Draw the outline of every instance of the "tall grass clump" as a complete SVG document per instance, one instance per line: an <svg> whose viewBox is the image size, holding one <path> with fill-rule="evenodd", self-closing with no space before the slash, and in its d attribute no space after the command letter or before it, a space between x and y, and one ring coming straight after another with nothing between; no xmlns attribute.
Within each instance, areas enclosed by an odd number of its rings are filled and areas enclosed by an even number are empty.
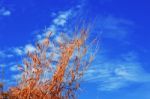
<svg viewBox="0 0 150 99"><path fill-rule="evenodd" d="M92 61L94 57L93 53L92 55L87 55L88 49L89 49L91 44L87 44L87 38L89 30L87 29L82 29L72 37L66 36L65 34L61 34L59 38L60 39L62 39L58 42L54 41L56 40L51 40L51 33L42 40L36 43L36 50L33 52L28 52L24 59L23 60L23 66L18 66L21 68L22 72L22 76L21 80L18 85L18 86L10 88L9 93L9 98L12 99L65 99L76 98L76 93L80 86L81 79Z"/></svg>

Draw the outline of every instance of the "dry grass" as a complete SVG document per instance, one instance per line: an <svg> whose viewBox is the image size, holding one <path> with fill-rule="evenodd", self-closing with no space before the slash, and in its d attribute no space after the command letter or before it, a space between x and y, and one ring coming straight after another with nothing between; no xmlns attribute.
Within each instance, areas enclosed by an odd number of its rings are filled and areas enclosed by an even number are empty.
<svg viewBox="0 0 150 99"><path fill-rule="evenodd" d="M93 55L89 56L88 60L84 58L86 55L89 47L86 43L88 31L88 29L82 29L79 34L77 34L72 38L67 38L64 33L61 35L61 39L63 39L63 42L58 42L50 41L51 33L41 42L36 43L36 51L31 53L32 52L28 52L27 55L23 61L24 65L25 66L19 66L22 71L23 71L21 80L18 86L16 87L10 88L9 93L9 98L12 99L65 99L76 98L76 91L79 89L80 85L80 81L83 76L84 73L87 69L92 61L94 57ZM56 59L58 60L54 60L56 54L60 57ZM46 73L49 73L49 77L45 77ZM53 51L51 46L55 48Z"/></svg>

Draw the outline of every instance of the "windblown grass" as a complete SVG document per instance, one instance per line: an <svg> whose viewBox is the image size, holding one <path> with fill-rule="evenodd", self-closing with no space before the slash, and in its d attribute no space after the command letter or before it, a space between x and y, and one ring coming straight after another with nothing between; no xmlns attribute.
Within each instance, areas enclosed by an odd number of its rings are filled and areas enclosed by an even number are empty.
<svg viewBox="0 0 150 99"><path fill-rule="evenodd" d="M73 36L75 37L69 38L65 36L65 34L60 35L63 42L60 42L50 41L51 33L43 40L42 41L37 43L36 46L36 51L34 52L28 52L27 55L23 61L24 65L23 66L19 66L22 71L22 77L20 82L18 86L10 88L9 93L9 98L12 99L65 99L76 98L76 91L79 89L80 85L81 78L82 78L84 73L87 69L92 61L94 57L94 55L90 55L88 59L84 57L86 56L89 47L86 43L88 31L88 29L83 29L77 34ZM54 60L56 56L55 57L56 53L58 56L57 60ZM55 49L52 50L52 45ZM47 76L45 78L45 75L49 75Z"/></svg>

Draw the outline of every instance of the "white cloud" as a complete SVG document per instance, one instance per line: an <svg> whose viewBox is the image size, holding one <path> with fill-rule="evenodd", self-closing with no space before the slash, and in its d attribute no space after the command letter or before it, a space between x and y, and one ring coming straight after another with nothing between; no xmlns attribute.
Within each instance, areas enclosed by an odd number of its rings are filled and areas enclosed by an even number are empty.
<svg viewBox="0 0 150 99"><path fill-rule="evenodd" d="M18 71L18 66L16 65L12 65L14 66L10 66L10 71L14 71L12 72L17 71Z"/></svg>
<svg viewBox="0 0 150 99"><path fill-rule="evenodd" d="M71 10L67 10L69 11L61 12L60 13L53 21L54 24L60 26L64 26L66 23L68 18L71 14Z"/></svg>
<svg viewBox="0 0 150 99"><path fill-rule="evenodd" d="M56 16L52 21L52 22L49 27L46 28L44 32L45 33L39 34L37 34L36 37L38 40L41 40L45 37L51 32L52 32L52 35L50 36L54 36L56 32L59 32L57 31L61 28L57 26L64 26L67 22L68 19L71 14L72 10L68 10L63 12L61 10L57 16L55 12L55 16Z"/></svg>
<svg viewBox="0 0 150 99"><path fill-rule="evenodd" d="M14 48L14 52L19 55L22 55L24 53L22 49L23 48L18 48L20 47L16 48L18 47Z"/></svg>
<svg viewBox="0 0 150 99"><path fill-rule="evenodd" d="M131 52L127 53L126 58L124 54L123 56L125 57L121 58L107 61L99 61L99 63L97 63L95 67L93 65L91 69L89 69L85 75L85 80L89 81L90 82L94 82L98 83L98 89L101 91L110 91L119 89L128 86L133 83L141 83L150 82L150 74L148 73L142 68L141 63L136 60L136 58L131 58L127 59L127 57L138 57L134 55L136 54L131 54Z"/></svg>
<svg viewBox="0 0 150 99"><path fill-rule="evenodd" d="M60 32L60 31L62 28L58 26L62 26L64 31L65 28L63 27L67 22L69 18L70 18L72 14L72 10L70 9L66 11L60 11L57 13L51 13L55 15L52 16L57 16L52 20L52 24L51 22L50 26L46 27L45 31L43 32L45 33L37 34L36 37L38 41L43 40L43 38L44 38L51 32L52 32L51 36L54 36L56 34L54 33Z"/></svg>
<svg viewBox="0 0 150 99"><path fill-rule="evenodd" d="M115 17L111 16L102 16L96 21L96 25L94 29L94 30L99 31L97 32L101 31L103 37L114 39L120 40L124 40L124 38L128 37L129 34L132 33L132 29L131 29L133 26L134 25L132 21L131 23L131 21L120 18Z"/></svg>
<svg viewBox="0 0 150 99"><path fill-rule="evenodd" d="M37 49L31 44L28 44L23 47L17 47L13 48L13 52L18 55L20 56L26 54L29 50L29 52L33 52Z"/></svg>
<svg viewBox="0 0 150 99"><path fill-rule="evenodd" d="M91 27L91 32L95 34L96 33L101 36L105 38L120 40L124 40L126 38L133 32L134 22L133 22L129 20L127 20L123 18L117 17L110 15L102 16L104 15L98 14L96 15L99 17L93 20L94 26L91 25L92 29ZM83 18L84 20L84 17L89 18L87 14L83 14L85 13L83 11L85 10L82 10L75 13L75 15L73 12L73 16L74 15L76 16L74 18L76 19L72 19L72 21L77 20L76 18L79 14L81 16L81 20ZM87 24L88 22L90 23L92 22L88 21L87 20Z"/></svg>
<svg viewBox="0 0 150 99"><path fill-rule="evenodd" d="M10 10L7 9L3 7L0 9L0 16L10 16L11 14Z"/></svg>
<svg viewBox="0 0 150 99"><path fill-rule="evenodd" d="M6 54L6 58L11 58L15 55L12 54Z"/></svg>
<svg viewBox="0 0 150 99"><path fill-rule="evenodd" d="M15 80L20 81L20 80L22 76L22 74L14 74L13 76L12 74L12 79Z"/></svg>
<svg viewBox="0 0 150 99"><path fill-rule="evenodd" d="M3 11L3 16L8 16L12 13L8 10L4 12Z"/></svg>
<svg viewBox="0 0 150 99"><path fill-rule="evenodd" d="M0 51L0 58L9 58L13 57L13 54L8 53L7 50L5 51Z"/></svg>
<svg viewBox="0 0 150 99"><path fill-rule="evenodd" d="M8 62L10 63L4 63L0 64L0 68L3 67L1 68L6 68L14 65L16 63L12 62Z"/></svg>
<svg viewBox="0 0 150 99"><path fill-rule="evenodd" d="M55 25L51 25L51 26L47 28L47 31L50 31L54 34L56 31L56 26ZM46 33L47 35L47 32Z"/></svg>
<svg viewBox="0 0 150 99"><path fill-rule="evenodd" d="M55 41L60 43L64 42L61 36L57 36L55 39Z"/></svg>
<svg viewBox="0 0 150 99"><path fill-rule="evenodd" d="M51 36L54 36L57 31L56 27L57 29L57 26L53 24L50 25L50 26L45 29L43 33L37 33L35 30L34 35L35 35L37 40L40 41L41 41L51 33L49 32L52 32Z"/></svg>
<svg viewBox="0 0 150 99"><path fill-rule="evenodd" d="M29 52L33 52L37 49L31 44L27 44L24 49L24 50L26 54L29 50Z"/></svg>

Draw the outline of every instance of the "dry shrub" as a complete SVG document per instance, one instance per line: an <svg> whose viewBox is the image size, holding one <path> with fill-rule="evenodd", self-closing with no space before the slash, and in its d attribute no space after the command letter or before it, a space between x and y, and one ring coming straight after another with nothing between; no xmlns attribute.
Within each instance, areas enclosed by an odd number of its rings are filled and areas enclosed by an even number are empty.
<svg viewBox="0 0 150 99"><path fill-rule="evenodd" d="M37 43L36 46L36 51L34 52L28 52L27 55L23 61L24 65L25 66L19 66L22 71L23 71L21 80L18 86L16 87L10 88L9 94L9 98L12 99L65 99L76 98L76 91L79 89L80 85L81 78L82 78L84 73L87 69L87 68L92 61L94 57L94 55L93 54L88 57L88 59L86 58L85 57L90 44L88 45L86 44L87 36L89 30L87 29L83 29L79 32L81 33L75 34L73 38L68 37L63 34L60 36L61 40L61 42L50 41L51 32L43 41Z"/></svg>

